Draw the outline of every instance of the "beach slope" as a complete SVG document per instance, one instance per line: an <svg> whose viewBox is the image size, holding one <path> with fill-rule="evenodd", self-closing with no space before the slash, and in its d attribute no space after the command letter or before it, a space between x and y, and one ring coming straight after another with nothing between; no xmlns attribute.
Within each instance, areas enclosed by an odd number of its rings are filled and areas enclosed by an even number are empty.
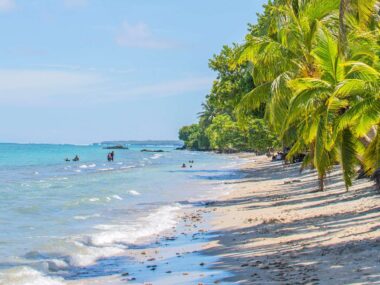
<svg viewBox="0 0 380 285"><path fill-rule="evenodd" d="M214 237L202 254L218 256L219 260L213 267L231 272L232 276L224 280L228 283L248 284L380 284L380 196L375 190L373 184L367 180L357 180L347 193L338 168L328 175L326 192L318 192L316 173L312 171L299 172L299 165L284 166L279 162L271 162L265 157L252 157L250 162L241 169L247 174L244 179L224 182L233 192L208 206L214 209L213 231Z"/></svg>

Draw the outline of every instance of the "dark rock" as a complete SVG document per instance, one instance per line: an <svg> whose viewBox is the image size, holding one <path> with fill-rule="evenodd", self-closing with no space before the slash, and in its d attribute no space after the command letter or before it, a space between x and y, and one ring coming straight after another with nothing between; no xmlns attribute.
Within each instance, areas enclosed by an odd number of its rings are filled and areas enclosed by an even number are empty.
<svg viewBox="0 0 380 285"><path fill-rule="evenodd" d="M128 147L121 145L118 145L114 146L107 146L102 148L105 149L111 149L109 150L118 149L127 149L125 150L129 149Z"/></svg>

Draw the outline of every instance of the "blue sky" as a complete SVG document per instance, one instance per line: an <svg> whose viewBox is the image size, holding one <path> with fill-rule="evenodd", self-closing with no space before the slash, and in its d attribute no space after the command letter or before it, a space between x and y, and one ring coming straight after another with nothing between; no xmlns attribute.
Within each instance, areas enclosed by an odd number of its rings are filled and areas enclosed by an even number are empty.
<svg viewBox="0 0 380 285"><path fill-rule="evenodd" d="M246 32L247 23L254 23L266 0L194 0L190 1L158 0L0 0L0 141L15 142L86 143L116 139L177 139L178 127L196 122L200 106L216 75L208 69L208 60L214 53L218 53L223 45L242 41Z"/></svg>

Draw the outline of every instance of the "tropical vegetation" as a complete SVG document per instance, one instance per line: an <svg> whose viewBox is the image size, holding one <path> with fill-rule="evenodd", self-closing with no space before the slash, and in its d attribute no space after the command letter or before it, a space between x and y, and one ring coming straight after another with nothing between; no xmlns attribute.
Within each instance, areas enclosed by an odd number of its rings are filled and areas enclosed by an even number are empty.
<svg viewBox="0 0 380 285"><path fill-rule="evenodd" d="M262 151L271 147L289 148L287 160L301 153L306 155L301 168L314 167L318 173L320 190L324 190L324 179L334 165L340 164L347 189L352 185L352 181L359 168L364 175L371 176L380 168L380 50L379 46L380 42L380 0L273 0L264 6L264 13L259 15L257 24L249 26L249 31L243 44L224 47L221 53L210 60L210 67L218 72L218 76L204 105L198 124L193 126L196 131L188 136L192 142L184 138L186 146L195 149L210 149L224 151L230 149Z"/></svg>

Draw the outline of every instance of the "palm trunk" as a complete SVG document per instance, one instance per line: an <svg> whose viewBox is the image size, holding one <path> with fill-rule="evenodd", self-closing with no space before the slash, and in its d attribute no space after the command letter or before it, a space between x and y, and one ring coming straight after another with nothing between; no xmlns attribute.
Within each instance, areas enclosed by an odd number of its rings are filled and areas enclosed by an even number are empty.
<svg viewBox="0 0 380 285"><path fill-rule="evenodd" d="M320 192L324 192L324 181L325 175L321 174L318 175L319 186L319 190Z"/></svg>
<svg viewBox="0 0 380 285"><path fill-rule="evenodd" d="M348 6L348 1L350 0L342 0L340 1L339 14L339 53L341 57L345 57L346 53L347 33L347 31L345 23L345 16Z"/></svg>

